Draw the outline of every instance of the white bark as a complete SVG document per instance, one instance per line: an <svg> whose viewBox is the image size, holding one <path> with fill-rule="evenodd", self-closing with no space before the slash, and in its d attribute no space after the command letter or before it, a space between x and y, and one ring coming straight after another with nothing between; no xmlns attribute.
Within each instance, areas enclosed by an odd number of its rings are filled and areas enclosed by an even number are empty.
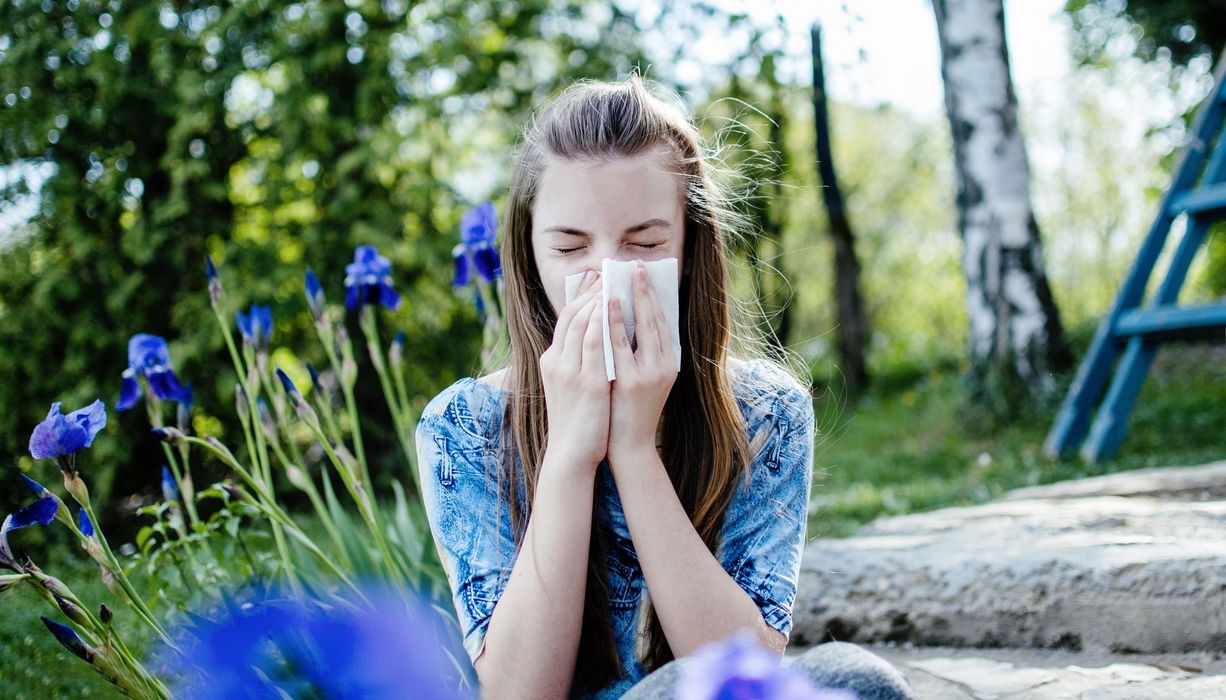
<svg viewBox="0 0 1226 700"><path fill-rule="evenodd" d="M959 225L964 244L963 264L968 286L969 349L973 364L981 368L1009 357L1020 380L1049 385L1048 363L1050 343L1059 341L1059 322L1043 269L1040 240L1031 205L1028 163L1009 71L1002 0L933 0L942 50L942 70L957 166Z"/></svg>

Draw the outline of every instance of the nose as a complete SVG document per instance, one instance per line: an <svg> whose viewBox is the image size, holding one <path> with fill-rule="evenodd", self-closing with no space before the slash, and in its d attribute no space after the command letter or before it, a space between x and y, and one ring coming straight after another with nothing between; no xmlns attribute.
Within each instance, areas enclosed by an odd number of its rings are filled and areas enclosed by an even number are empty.
<svg viewBox="0 0 1226 700"><path fill-rule="evenodd" d="M592 245L592 258L588 263L589 269L593 269L597 272L601 272L603 260L608 258L621 262L643 259L643 251L631 245L622 245L616 242L609 243L603 242Z"/></svg>

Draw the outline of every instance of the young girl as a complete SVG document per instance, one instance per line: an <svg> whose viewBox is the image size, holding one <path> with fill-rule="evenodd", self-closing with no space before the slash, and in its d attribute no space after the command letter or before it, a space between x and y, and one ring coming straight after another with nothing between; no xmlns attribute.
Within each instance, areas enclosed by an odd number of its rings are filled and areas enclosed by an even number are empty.
<svg viewBox="0 0 1226 700"><path fill-rule="evenodd" d="M507 366L484 377L460 379L428 403L416 432L427 515L449 580L466 647L485 692L496 698L621 697L634 685L636 697L670 697L680 658L745 628L781 655L787 643L804 539L812 468L814 413L807 386L771 360L730 357L734 323L726 264L729 209L711 177L698 132L682 110L635 77L613 83L578 83L556 98L526 130L505 206L501 246L511 344ZM677 370L671 330L643 269L631 275L636 343L628 342L617 300L604 309L599 275L605 258L621 261L677 259L681 364ZM856 646L831 644L820 646L796 662L822 684L857 687L864 697L905 697L905 680L884 662ZM607 313L616 379L607 380L602 333ZM575 299L566 302L565 278L586 272Z"/></svg>

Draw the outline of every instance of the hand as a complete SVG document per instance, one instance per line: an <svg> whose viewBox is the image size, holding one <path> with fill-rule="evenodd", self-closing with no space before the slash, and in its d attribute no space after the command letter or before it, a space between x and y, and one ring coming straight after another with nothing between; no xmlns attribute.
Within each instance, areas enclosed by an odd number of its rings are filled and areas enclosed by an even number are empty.
<svg viewBox="0 0 1226 700"><path fill-rule="evenodd" d="M607 454L610 416L610 389L603 356L603 335L601 307L602 287L598 283L599 273L590 271L582 282L575 298L563 308L559 315L552 343L539 360L548 417L548 443L545 449L560 463L593 473Z"/></svg>
<svg viewBox="0 0 1226 700"><path fill-rule="evenodd" d="M615 467L614 460L621 456L630 456L637 450L655 451L657 428L662 411L678 373L668 324L647 279L646 269L640 264L631 276L636 325L636 349L632 350L625 331L623 315L618 298L610 301L609 323L616 378L612 383L609 452L610 466Z"/></svg>

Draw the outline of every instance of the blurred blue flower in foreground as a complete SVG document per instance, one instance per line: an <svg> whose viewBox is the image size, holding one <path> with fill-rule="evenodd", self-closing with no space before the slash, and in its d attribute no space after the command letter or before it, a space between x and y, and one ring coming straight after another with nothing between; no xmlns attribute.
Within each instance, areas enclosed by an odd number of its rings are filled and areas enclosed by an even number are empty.
<svg viewBox="0 0 1226 700"><path fill-rule="evenodd" d="M273 328L272 312L270 306L253 304L248 314L244 314L241 310L236 312L237 323L244 342L257 350L265 350Z"/></svg>
<svg viewBox="0 0 1226 700"><path fill-rule="evenodd" d="M491 284L502 275L499 256L496 249L497 213L491 202L484 202L464 213L461 223L461 242L452 251L455 267L453 286L462 287L469 283L471 274L470 262L482 279Z"/></svg>
<svg viewBox="0 0 1226 700"><path fill-rule="evenodd" d="M332 599L326 602L271 599L239 606L231 604L225 619L211 621L193 616L197 624L186 632L183 656L165 656L169 674L183 675L172 689L173 697L194 700L281 697L363 698L368 699L429 698L433 700L474 700L476 693L460 690L460 673L453 658L468 660L461 647L447 641L443 618L422 600L407 606L401 597L367 590L370 604ZM182 659L190 660L191 669L182 668Z"/></svg>
<svg viewBox="0 0 1226 700"><path fill-rule="evenodd" d="M138 380L140 376L144 376L153 394L159 399L179 401L183 393L183 389L172 369L166 340L158 336L143 333L132 336L129 343L129 366L123 373L120 399L116 404L116 409L122 411L132 408L141 396L141 388Z"/></svg>
<svg viewBox="0 0 1226 700"><path fill-rule="evenodd" d="M35 427L30 438L29 445L30 455L36 459L55 458L69 455L80 449L89 447L97 434L106 424L105 406L103 400L96 400L93 404L70 413L66 416L61 413L61 402L54 402L45 419Z"/></svg>
<svg viewBox="0 0 1226 700"><path fill-rule="evenodd" d="M677 686L676 700L856 700L856 694L846 689L819 689L800 671L781 664L779 656L759 645L751 633L742 630L722 641L708 645L695 651L681 671Z"/></svg>
<svg viewBox="0 0 1226 700"><path fill-rule="evenodd" d="M392 311L399 307L400 296L392 287L390 274L391 262L384 256L380 255L374 246L362 245L355 249L354 262L346 266L346 277L344 283L347 291L346 307L352 310L368 305L381 304Z"/></svg>

